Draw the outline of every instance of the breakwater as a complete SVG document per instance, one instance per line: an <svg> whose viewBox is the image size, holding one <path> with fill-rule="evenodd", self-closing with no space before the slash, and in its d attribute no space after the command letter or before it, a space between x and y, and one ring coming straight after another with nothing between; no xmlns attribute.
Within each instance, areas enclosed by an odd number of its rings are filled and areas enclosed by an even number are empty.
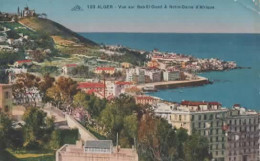
<svg viewBox="0 0 260 161"><path fill-rule="evenodd" d="M188 80L174 81L160 82L156 82L143 84L136 86L140 89L143 89L145 87L149 87L147 86L151 87L151 86L157 89L168 89L184 87L196 86L200 86L208 84L209 84L213 83L211 82L206 78L204 77L200 77L199 75L198 79Z"/></svg>
<svg viewBox="0 0 260 161"><path fill-rule="evenodd" d="M184 87L197 86L201 86L206 84L210 84L211 82L207 80L201 80L199 81L194 81L184 82L176 83L164 84L160 84L153 86L157 89L168 89L177 88Z"/></svg>

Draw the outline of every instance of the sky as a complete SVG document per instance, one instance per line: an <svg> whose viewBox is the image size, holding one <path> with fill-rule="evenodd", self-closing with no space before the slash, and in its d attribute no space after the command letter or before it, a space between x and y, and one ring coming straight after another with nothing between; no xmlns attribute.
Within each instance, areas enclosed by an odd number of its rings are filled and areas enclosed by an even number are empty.
<svg viewBox="0 0 260 161"><path fill-rule="evenodd" d="M37 13L46 13L49 19L53 20L77 32L154 32L159 33L163 32L168 33L260 33L260 13L253 4L252 0L0 0L0 11L5 12L17 12L17 7L24 8L27 4L31 9L35 9ZM214 6L215 9L136 9L118 9L119 5L133 6L137 7L137 5L161 5L165 6L174 5L185 5L192 6L203 5ZM98 5L112 5L114 9L97 9L97 4ZM80 11L72 11L71 9L77 5L83 9ZM95 5L96 9L88 9L89 5Z"/></svg>

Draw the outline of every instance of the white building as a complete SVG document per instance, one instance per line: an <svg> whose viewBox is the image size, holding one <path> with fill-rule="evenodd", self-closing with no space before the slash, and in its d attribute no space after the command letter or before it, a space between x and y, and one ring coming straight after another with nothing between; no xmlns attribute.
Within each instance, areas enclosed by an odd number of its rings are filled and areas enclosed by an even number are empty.
<svg viewBox="0 0 260 161"><path fill-rule="evenodd" d="M160 82L162 77L162 73L161 70L151 69L146 69L145 71L145 75L149 77L152 83L153 82Z"/></svg>
<svg viewBox="0 0 260 161"><path fill-rule="evenodd" d="M178 71L164 71L163 74L163 80L166 81L173 81L181 79L180 78L180 72Z"/></svg>
<svg viewBox="0 0 260 161"><path fill-rule="evenodd" d="M140 84L145 83L145 70L140 68L130 68L132 69L127 69L126 72L126 81L129 82L134 82L139 84L140 82Z"/></svg>

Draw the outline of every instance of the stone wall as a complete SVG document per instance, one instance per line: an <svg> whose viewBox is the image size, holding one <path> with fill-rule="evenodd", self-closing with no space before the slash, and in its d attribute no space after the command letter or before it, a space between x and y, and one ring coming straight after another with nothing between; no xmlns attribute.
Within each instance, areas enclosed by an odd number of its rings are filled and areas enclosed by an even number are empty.
<svg viewBox="0 0 260 161"><path fill-rule="evenodd" d="M98 140L97 138L84 127L76 120L71 116L69 115L64 116L66 117L67 123L69 127L73 129L73 128L77 128L78 129L81 140L83 140L85 142L87 140Z"/></svg>

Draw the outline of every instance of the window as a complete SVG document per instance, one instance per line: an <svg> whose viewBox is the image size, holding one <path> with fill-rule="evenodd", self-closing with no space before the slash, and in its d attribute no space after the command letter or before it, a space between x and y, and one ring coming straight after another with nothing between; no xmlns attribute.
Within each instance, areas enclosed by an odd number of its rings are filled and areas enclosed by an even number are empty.
<svg viewBox="0 0 260 161"><path fill-rule="evenodd" d="M191 121L195 120L194 119L194 115L191 116Z"/></svg>
<svg viewBox="0 0 260 161"><path fill-rule="evenodd" d="M182 119L181 115L179 115L179 121L183 120Z"/></svg>
<svg viewBox="0 0 260 161"><path fill-rule="evenodd" d="M5 92L5 99L8 99L9 97L9 92Z"/></svg>

